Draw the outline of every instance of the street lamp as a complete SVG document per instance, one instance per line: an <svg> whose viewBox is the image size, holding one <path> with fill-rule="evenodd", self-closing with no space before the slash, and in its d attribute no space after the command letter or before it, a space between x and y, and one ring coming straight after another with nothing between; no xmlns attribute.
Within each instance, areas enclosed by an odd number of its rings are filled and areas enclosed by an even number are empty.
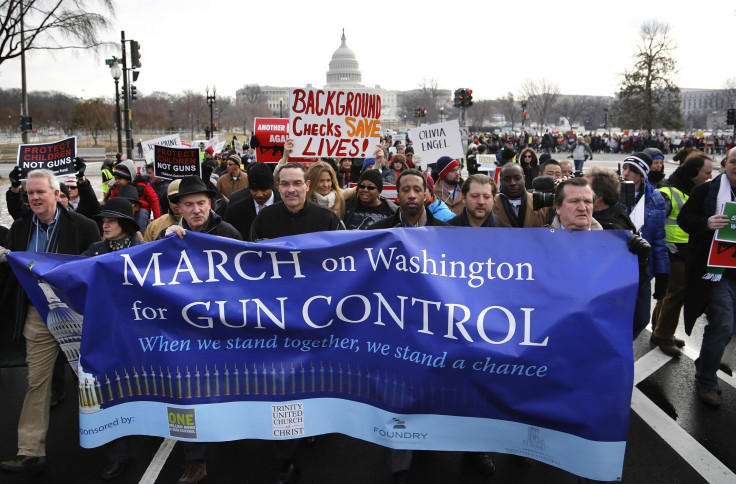
<svg viewBox="0 0 736 484"><path fill-rule="evenodd" d="M444 107L443 105L440 109L440 122L443 122L444 120Z"/></svg>
<svg viewBox="0 0 736 484"><path fill-rule="evenodd" d="M116 115L115 123L117 132L117 152L122 154L122 135L120 121L121 119L120 104L119 81L122 76L122 69L116 59L111 67L111 74L114 80L115 84Z"/></svg>
<svg viewBox="0 0 736 484"><path fill-rule="evenodd" d="M279 100L279 118L282 118L282 113L283 97L280 97Z"/></svg>
<svg viewBox="0 0 736 484"><path fill-rule="evenodd" d="M209 92L209 88L210 87L206 86L206 101L209 106L210 110L210 129L209 127L210 136L206 138L209 139L214 135L213 105L216 101L216 88L213 84L212 94L210 97Z"/></svg>

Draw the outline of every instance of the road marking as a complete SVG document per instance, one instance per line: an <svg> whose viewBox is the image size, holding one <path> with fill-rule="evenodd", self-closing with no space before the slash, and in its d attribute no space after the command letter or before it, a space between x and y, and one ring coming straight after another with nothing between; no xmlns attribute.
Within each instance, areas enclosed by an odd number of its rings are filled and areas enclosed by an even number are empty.
<svg viewBox="0 0 736 484"><path fill-rule="evenodd" d="M635 361L634 376L634 386L635 386L658 370L672 358L660 351L656 347Z"/></svg>
<svg viewBox="0 0 736 484"><path fill-rule="evenodd" d="M157 479L159 474L172 450L177 441L170 439L164 439L144 474L138 484L154 484Z"/></svg>
<svg viewBox="0 0 736 484"><path fill-rule="evenodd" d="M736 387L736 377L729 375L721 370L718 370L717 375L719 379L728 384L732 387ZM683 354L694 361L699 357L699 350L694 349L689 347L681 348Z"/></svg>
<svg viewBox="0 0 736 484"><path fill-rule="evenodd" d="M697 472L708 482L712 484L727 484L736 482L736 475L727 467L716 458L638 389L634 388L631 407L641 418Z"/></svg>

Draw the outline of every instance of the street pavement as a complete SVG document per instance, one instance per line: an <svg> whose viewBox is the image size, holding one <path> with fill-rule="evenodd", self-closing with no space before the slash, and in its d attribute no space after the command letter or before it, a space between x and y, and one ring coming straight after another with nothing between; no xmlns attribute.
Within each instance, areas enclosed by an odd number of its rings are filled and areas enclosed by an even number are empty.
<svg viewBox="0 0 736 484"><path fill-rule="evenodd" d="M736 423L736 379L730 373L736 362L733 343L728 346L719 377L723 388L721 409L713 409L701 403L696 396L693 359L697 358L705 319L700 318L690 338L679 328L677 334L687 342L682 358L670 358L649 343L650 330L645 330L634 343L635 365L635 384L623 474L623 483L736 483L736 447L732 436ZM71 370L66 368L66 398L52 410L47 444L48 468L44 473L15 475L0 473L0 483L87 483L100 481L99 474L106 460L104 448L86 449L79 448L76 385ZM392 482L388 464L388 449L338 434L317 436L314 446L301 445L296 461L302 470L301 484L329 484L358 483L379 484ZM460 452L415 452L409 482L430 484L521 483L577 483L578 477L537 461L528 466L509 455L493 454L497 472L491 477L480 475ZM249 440L209 444L207 452L208 483L272 483L279 468L268 442ZM180 444L172 440L143 436L133 436L134 464L115 483L175 483L181 473L184 459ZM0 368L0 460L11 458L17 451L17 424L26 384L26 369L19 368ZM624 156L597 155L589 164L615 168ZM99 190L99 163L90 163L87 172ZM0 197L2 208L2 224L8 226L4 197ZM0 165L0 175L6 176L10 169ZM669 175L675 168L669 162L665 168Z"/></svg>

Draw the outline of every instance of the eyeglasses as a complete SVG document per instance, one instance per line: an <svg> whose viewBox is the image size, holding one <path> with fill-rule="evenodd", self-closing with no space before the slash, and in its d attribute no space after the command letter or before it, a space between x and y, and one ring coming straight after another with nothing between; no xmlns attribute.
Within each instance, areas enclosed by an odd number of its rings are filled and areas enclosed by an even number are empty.
<svg viewBox="0 0 736 484"><path fill-rule="evenodd" d="M291 182L284 180L280 180L279 183L279 187L286 188L287 188L291 186L298 188L304 185L306 181L302 180L295 180Z"/></svg>
<svg viewBox="0 0 736 484"><path fill-rule="evenodd" d="M532 155L528 154L523 156L525 157L523 158L533 158Z"/></svg>
<svg viewBox="0 0 736 484"><path fill-rule="evenodd" d="M369 190L370 191L375 190L378 188L375 186L370 186L362 184L360 184L356 186L359 189Z"/></svg>

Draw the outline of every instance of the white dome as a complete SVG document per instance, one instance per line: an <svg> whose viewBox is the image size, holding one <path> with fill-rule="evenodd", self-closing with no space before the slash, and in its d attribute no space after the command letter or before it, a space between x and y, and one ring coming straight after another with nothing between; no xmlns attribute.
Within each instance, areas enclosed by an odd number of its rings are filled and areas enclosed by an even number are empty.
<svg viewBox="0 0 736 484"><path fill-rule="evenodd" d="M335 51L329 64L329 69L326 76L327 81L325 87L330 88L361 87L362 76L356 56L351 49L347 47L345 34L343 29L341 46Z"/></svg>

